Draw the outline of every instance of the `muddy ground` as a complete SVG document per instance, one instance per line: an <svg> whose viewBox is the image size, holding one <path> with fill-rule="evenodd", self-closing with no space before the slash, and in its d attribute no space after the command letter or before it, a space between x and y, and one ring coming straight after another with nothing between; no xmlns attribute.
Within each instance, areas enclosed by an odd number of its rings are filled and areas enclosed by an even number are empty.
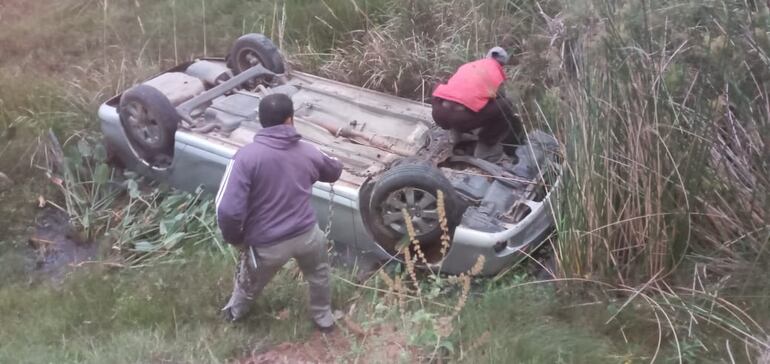
<svg viewBox="0 0 770 364"><path fill-rule="evenodd" d="M48 277L59 281L69 269L86 263L97 258L99 248L95 242L85 240L77 230L71 225L67 214L60 210L49 207L41 210L36 219L34 233L29 239L29 244L33 252L33 258L32 273Z"/></svg>
<svg viewBox="0 0 770 364"><path fill-rule="evenodd" d="M345 362L374 363L415 362L419 356L419 352L408 345L404 334L397 331L394 327L382 325L365 331L357 324L347 319L343 319L339 328L331 334L314 333L308 341L300 343L282 343L273 347L268 351L252 353L249 357L239 360L239 364L307 364ZM354 334L353 338L345 335L343 331Z"/></svg>

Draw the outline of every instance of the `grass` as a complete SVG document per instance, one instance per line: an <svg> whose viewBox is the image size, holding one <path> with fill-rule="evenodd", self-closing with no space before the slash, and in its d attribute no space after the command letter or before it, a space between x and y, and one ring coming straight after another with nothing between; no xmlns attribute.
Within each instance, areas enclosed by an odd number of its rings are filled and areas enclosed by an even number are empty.
<svg viewBox="0 0 770 364"><path fill-rule="evenodd" d="M599 12L611 26L592 31L605 33L604 44L577 43L572 57L577 67L560 88L561 109L543 111L541 117L569 121L557 124L569 139L571 178L564 206L566 222L560 229L560 256L564 270L574 276L610 277L621 284L670 292L675 300L685 296L678 308L692 312L704 309L719 316L698 301L714 294L725 295L748 289L743 277L746 269L756 274L767 266L763 252L767 246L767 206L763 191L769 186L762 170L763 150L768 140L759 130L767 129L768 113L760 110L767 101L762 80L767 80L763 45L764 30L755 40L753 27L767 22L767 8L755 9L735 1L695 2L682 2L670 9L660 2L629 4ZM674 313L669 330L681 340L694 337L691 330L682 330ZM762 329L744 337L745 345L764 345ZM702 338L703 350L720 350L726 340ZM768 317L767 309L752 305L743 308L754 318ZM734 14L745 14L747 22L736 22ZM764 291L764 283L757 283L751 290ZM608 63L599 67L587 66L598 60ZM667 16L678 16L679 22L667 22ZM684 286L658 285L663 280ZM680 293L690 287L699 287L688 294ZM750 180L752 193L744 188ZM743 67L728 67L738 61ZM702 24L703 19L711 19L710 25ZM712 282L700 286L703 279Z"/></svg>
<svg viewBox="0 0 770 364"><path fill-rule="evenodd" d="M512 362L748 362L768 353L768 243L770 239L767 161L770 145L768 100L770 11L764 3L733 0L559 1L492 0L477 2L454 0L344 0L267 2L178 0L129 2L70 0L50 4L13 0L0 4L4 25L0 30L0 83L0 170L16 181L12 190L0 191L0 270L0 312L5 312L0 330L0 362L145 362L152 361L215 362L237 357L267 342L302 339L309 329L301 312L303 292L288 275L282 276L259 304L257 318L239 327L220 325L215 314L229 289L230 258L191 248L182 264L121 271L97 267L78 270L60 286L28 280L23 247L39 194L54 201L58 192L26 158L36 148L39 132L52 128L62 140L97 129L94 111L100 102L151 73L200 54L222 55L234 37L249 31L265 32L280 44L296 67L341 80L421 100L460 63L479 56L490 46L500 44L514 53L506 89L514 98L527 125L552 130L566 146L567 173L559 209L556 248L561 279L554 289L506 277L470 297L448 342L460 361ZM161 218L152 212L165 208L161 198L143 213L153 224L126 224L125 248L131 249L139 239L156 248L189 245L206 236L205 223L187 240L160 233ZM408 312L400 311L398 300L385 305L386 312L360 311L384 319L419 319L432 325L441 315L410 302ZM388 299L368 288L355 288L338 280L335 298L342 308L358 295L369 298L367 310ZM460 293L450 291L430 300L453 307ZM288 321L270 318L284 307L291 307ZM191 210L187 217L205 216L206 212Z"/></svg>
<svg viewBox="0 0 770 364"><path fill-rule="evenodd" d="M467 345L459 356L458 361L470 363L494 363L514 361L520 363L614 363L637 358L603 332L598 332L590 326L582 325L578 322L569 322L575 318L577 309L561 302L551 287L531 286L516 289L496 290L487 293L474 304L474 308L463 313L459 318L460 326L458 330Z"/></svg>
<svg viewBox="0 0 770 364"><path fill-rule="evenodd" d="M156 266L135 270L117 270L96 265L76 271L60 285L44 282L5 282L0 290L0 312L12 313L4 317L0 333L0 361L17 363L66 362L98 363L177 362L222 362L283 341L299 341L309 336L313 329L306 317L306 288L287 270L277 276L254 306L254 316L238 326L225 323L217 316L229 293L232 263L224 256L201 254L186 263L168 266ZM478 309L466 311L461 317L458 332L463 338L455 351L463 350L462 361L498 362L505 359L517 358L517 362L545 363L556 362L612 362L624 352L614 347L610 338L600 333L586 333L585 328L552 314L563 308L550 289L539 287L525 289L493 292L472 299ZM334 304L340 308L356 292L338 278L334 288ZM277 319L278 313L285 310L289 313L285 318Z"/></svg>
<svg viewBox="0 0 770 364"><path fill-rule="evenodd" d="M0 311L14 314L4 317L0 335L0 361L21 363L60 362L109 362L124 363L147 362L219 362L232 357L245 355L252 350L271 343L300 338L311 330L304 314L305 286L292 283L294 279L285 274L278 277L255 307L256 315L244 324L235 326L226 323L218 317L220 306L226 302L232 270L231 261L222 256L200 256L188 263L127 271L115 271L98 266L78 270L59 287L41 281L32 285L5 282L0 297ZM278 320L271 314L285 308L289 309L290 319Z"/></svg>

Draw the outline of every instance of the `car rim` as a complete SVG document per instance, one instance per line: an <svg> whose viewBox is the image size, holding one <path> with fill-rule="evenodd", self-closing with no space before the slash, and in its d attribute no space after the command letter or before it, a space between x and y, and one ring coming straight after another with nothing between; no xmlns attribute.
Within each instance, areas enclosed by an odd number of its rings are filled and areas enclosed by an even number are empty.
<svg viewBox="0 0 770 364"><path fill-rule="evenodd" d="M261 64L261 61L256 51L252 49L244 49L240 51L237 57L237 60L240 71L243 71L250 68L255 66Z"/></svg>
<svg viewBox="0 0 770 364"><path fill-rule="evenodd" d="M382 219L385 225L402 234L407 234L406 224L403 213L405 208L414 227L416 235L423 235L432 231L438 227L439 223L439 219L437 207L437 200L434 194L418 188L407 187L395 191L390 194L383 204Z"/></svg>
<svg viewBox="0 0 770 364"><path fill-rule="evenodd" d="M138 140L149 146L153 147L158 146L161 142L161 135L162 133L160 124L150 115L145 107L140 104L135 102L132 102L127 105L127 111L128 115L127 120L130 131Z"/></svg>

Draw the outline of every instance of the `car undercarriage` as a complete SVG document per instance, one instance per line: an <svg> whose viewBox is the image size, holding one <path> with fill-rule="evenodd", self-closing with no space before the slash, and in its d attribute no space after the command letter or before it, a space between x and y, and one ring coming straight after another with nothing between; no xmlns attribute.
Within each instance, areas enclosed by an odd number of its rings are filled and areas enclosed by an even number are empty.
<svg viewBox="0 0 770 364"><path fill-rule="evenodd" d="M389 256L398 258L410 226L424 256L424 265L442 265L447 251L440 246L460 230L471 232L470 236L485 236L485 254L511 254L542 240L542 235L553 227L551 209L549 197L558 184L560 173L560 146L553 136L538 130L528 133L522 145L506 145L507 153L496 163L473 157L476 135L468 134L459 141L433 124L429 105L294 71L289 71L274 45L261 35L251 34L238 39L227 58L204 58L181 64L130 89L104 104L116 111L131 154L147 169L158 175L168 174L178 180L203 182L209 178L206 170L188 176L178 170L193 147L202 149L195 158L201 158L202 153L212 153L228 159L240 148L249 143L260 129L258 110L260 100L270 93L284 93L291 97L295 106L295 127L305 140L344 163L344 173L335 188L349 191L351 206L370 240ZM535 231L523 239L511 239L512 231ZM185 169L204 168L205 163L193 159ZM211 176L209 186L219 180ZM321 197L329 204L331 197ZM442 216L447 222L442 229Z"/></svg>

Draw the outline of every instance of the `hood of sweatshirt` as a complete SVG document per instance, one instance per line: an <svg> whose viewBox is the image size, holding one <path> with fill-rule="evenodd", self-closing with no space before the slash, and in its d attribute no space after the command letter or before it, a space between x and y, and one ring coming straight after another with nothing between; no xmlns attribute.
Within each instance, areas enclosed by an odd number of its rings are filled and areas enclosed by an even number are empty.
<svg viewBox="0 0 770 364"><path fill-rule="evenodd" d="M274 149L286 150L300 141L302 137L296 130L294 126L283 124L275 126L261 129L257 133L254 138L254 142L260 144L267 146Z"/></svg>

